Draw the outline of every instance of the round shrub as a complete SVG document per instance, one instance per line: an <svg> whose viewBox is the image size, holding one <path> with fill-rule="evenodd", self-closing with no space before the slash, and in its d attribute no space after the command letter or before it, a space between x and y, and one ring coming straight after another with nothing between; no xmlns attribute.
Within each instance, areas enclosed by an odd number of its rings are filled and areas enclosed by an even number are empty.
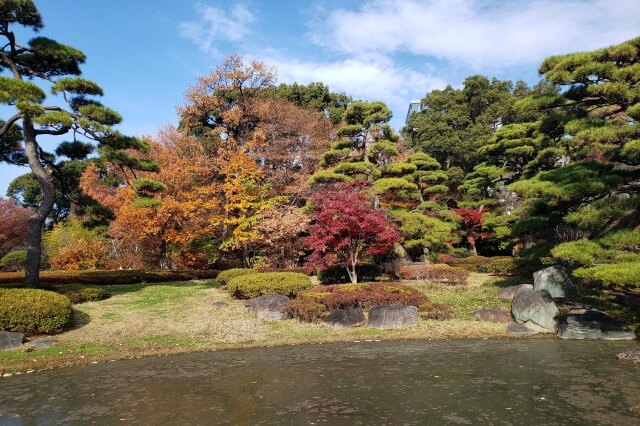
<svg viewBox="0 0 640 426"><path fill-rule="evenodd" d="M439 303L432 302L428 302L423 304L418 307L419 315L424 319L444 320L451 318L452 314L451 308L447 305Z"/></svg>
<svg viewBox="0 0 640 426"><path fill-rule="evenodd" d="M243 275L254 274L257 272L253 269L241 268L233 268L220 272L216 278L217 281L221 283L221 285L228 285L229 281L236 277L242 276Z"/></svg>
<svg viewBox="0 0 640 426"><path fill-rule="evenodd" d="M72 309L71 302L66 296L50 291L31 289L0 289L0 329L23 333L27 335L50 334L59 333L68 325L72 318Z"/></svg>
<svg viewBox="0 0 640 426"><path fill-rule="evenodd" d="M55 291L67 297L74 304L82 303L90 301L99 301L107 298L111 295L107 291L100 287L93 286L73 285L64 285L60 286L55 286Z"/></svg>
<svg viewBox="0 0 640 426"><path fill-rule="evenodd" d="M230 294L237 298L246 299L254 298L262 295L273 294L278 294L293 297L302 291L312 287L312 284L309 277L305 274L290 272L278 272L256 273L238 276L228 281L226 287Z"/></svg>
<svg viewBox="0 0 640 426"><path fill-rule="evenodd" d="M20 271L24 270L27 256L27 250L14 250L4 255L0 260L0 269L10 271Z"/></svg>
<svg viewBox="0 0 640 426"><path fill-rule="evenodd" d="M299 299L304 300L310 300L316 303L321 303L329 310L341 308L361 307L365 310L377 305L393 305L418 306L430 302L426 295L414 288L400 284L347 284L339 285L317 286L309 290L299 293Z"/></svg>

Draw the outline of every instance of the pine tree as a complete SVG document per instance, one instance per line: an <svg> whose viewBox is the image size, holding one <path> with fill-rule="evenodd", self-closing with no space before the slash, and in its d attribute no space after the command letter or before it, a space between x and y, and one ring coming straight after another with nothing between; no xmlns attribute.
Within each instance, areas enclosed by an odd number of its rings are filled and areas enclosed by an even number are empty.
<svg viewBox="0 0 640 426"><path fill-rule="evenodd" d="M79 50L45 37L34 37L25 44L16 41L14 26L22 26L37 32L43 28L42 18L33 2L29 0L4 0L0 6L0 34L5 40L0 55L0 102L14 110L14 114L0 122L0 159L16 164L28 164L41 189L42 199L34 214L29 218L26 284L32 287L39 286L39 270L41 251L41 231L55 201L55 165L56 154L74 158L84 157L93 150L93 145L89 146L86 141L95 142L104 158L130 169L155 169L153 164L141 161L127 154L126 149L147 149L148 145L139 139L123 135L112 128L123 119L118 113L105 107L90 97L103 95L102 89L94 82L78 77L81 73L80 66L85 60L85 55ZM69 135L71 140L62 142L54 154L45 151L39 142L41 136L58 136ZM59 103L47 103L45 90L33 81L48 87Z"/></svg>

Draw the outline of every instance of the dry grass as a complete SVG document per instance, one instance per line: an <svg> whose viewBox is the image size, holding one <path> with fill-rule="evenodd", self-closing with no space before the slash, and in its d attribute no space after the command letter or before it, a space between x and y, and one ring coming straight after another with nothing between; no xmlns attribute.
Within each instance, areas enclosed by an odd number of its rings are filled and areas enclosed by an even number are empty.
<svg viewBox="0 0 640 426"><path fill-rule="evenodd" d="M485 307L506 307L508 303L496 298L499 287L491 282L487 274L472 274L469 285L462 287L448 287L436 284L421 283L413 285L427 294L434 301L449 304L453 310L453 318L445 321L421 320L418 326L400 330L380 330L364 327L349 329L332 328L319 324L309 324L291 320L270 322L259 320L247 313L242 301L231 299L227 293L204 282L185 282L148 285L130 285L112 286L107 289L114 295L107 300L76 305L76 327L58 336L58 344L53 348L30 351L9 351L0 353L0 372L35 370L59 366L151 355L231 348L361 340L406 339L451 339L508 337L504 325L480 322L471 319L471 311ZM212 308L212 302L225 301L229 307L218 310Z"/></svg>

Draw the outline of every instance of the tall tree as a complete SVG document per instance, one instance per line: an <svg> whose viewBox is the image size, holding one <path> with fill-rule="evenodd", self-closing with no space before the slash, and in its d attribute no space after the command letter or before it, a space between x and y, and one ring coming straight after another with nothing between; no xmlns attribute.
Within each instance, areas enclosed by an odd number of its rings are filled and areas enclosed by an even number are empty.
<svg viewBox="0 0 640 426"><path fill-rule="evenodd" d="M0 129L0 150L4 161L27 163L41 188L42 200L34 214L29 219L26 270L26 285L32 287L39 286L39 269L41 253L41 231L55 201L55 186L53 172L55 165L55 155L44 150L38 141L43 136L55 136L70 135L71 140L63 143L69 151L80 152L86 145L86 140L97 142L99 149L104 156L129 168L153 168L152 164L142 163L124 152L123 149L145 149L149 146L136 138L125 136L113 130L113 126L121 121L122 116L88 97L103 95L102 89L94 82L77 77L80 73L80 66L85 60L85 56L81 51L45 37L36 37L24 44L17 41L14 26L22 26L37 32L44 26L40 15L32 0L5 0L0 5L0 35L4 40L0 53L0 102L13 109L15 113L2 122ZM62 105L45 103L46 93L33 79L49 86L52 94L58 95Z"/></svg>
<svg viewBox="0 0 640 426"><path fill-rule="evenodd" d="M26 240L28 218L32 215L31 211L16 204L11 200L0 197L0 258L8 252L15 248L20 248L24 247Z"/></svg>
<svg viewBox="0 0 640 426"><path fill-rule="evenodd" d="M456 166L462 168L468 173L481 160L477 149L486 143L492 133L502 126L517 121L518 117L513 107L515 101L529 91L524 82L517 82L515 86L509 81L503 81L476 75L466 78L462 89L455 89L449 86L443 90L435 90L427 94L422 100L422 110L412 115L402 132L409 146L417 148L432 156L446 169Z"/></svg>

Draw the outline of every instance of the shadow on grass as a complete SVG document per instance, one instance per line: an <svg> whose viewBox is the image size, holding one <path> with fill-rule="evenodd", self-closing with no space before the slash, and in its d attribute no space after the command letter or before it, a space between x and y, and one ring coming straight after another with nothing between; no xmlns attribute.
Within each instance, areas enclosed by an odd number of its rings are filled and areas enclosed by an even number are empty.
<svg viewBox="0 0 640 426"><path fill-rule="evenodd" d="M497 276L489 282L490 284L501 288L522 284L532 283L532 278L519 276Z"/></svg>
<svg viewBox="0 0 640 426"><path fill-rule="evenodd" d="M69 327L64 331L74 330L79 329L89 324L91 320L90 316L84 312L73 308L73 319Z"/></svg>

